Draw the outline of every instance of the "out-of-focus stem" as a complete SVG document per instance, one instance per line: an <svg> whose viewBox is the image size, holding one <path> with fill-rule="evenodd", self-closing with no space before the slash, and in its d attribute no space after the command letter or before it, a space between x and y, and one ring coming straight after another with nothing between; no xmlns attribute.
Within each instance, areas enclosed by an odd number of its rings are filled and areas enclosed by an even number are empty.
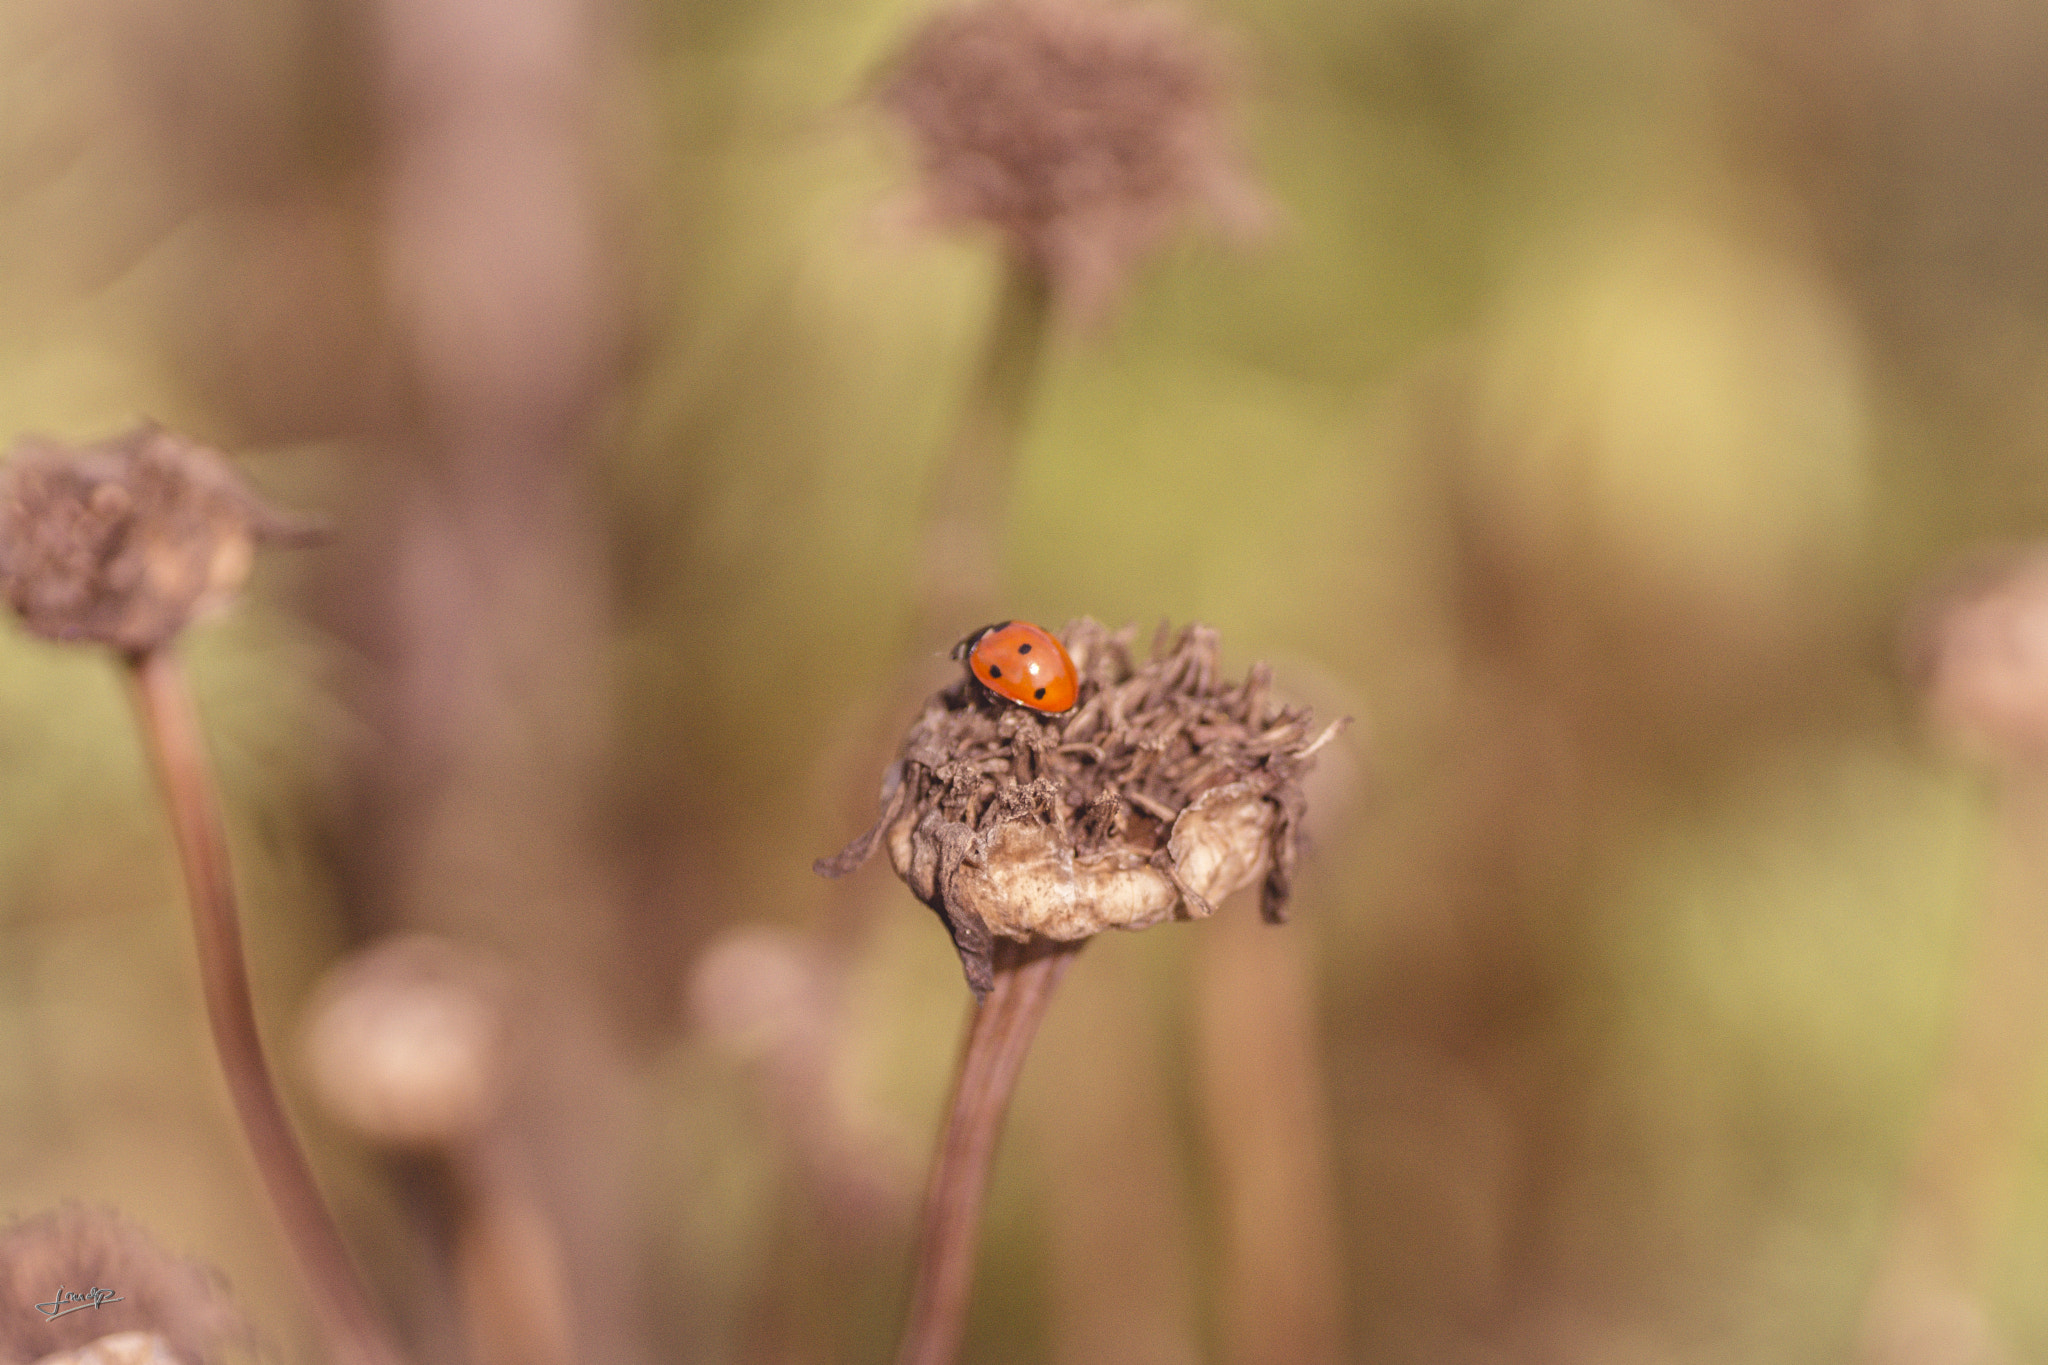
<svg viewBox="0 0 2048 1365"><path fill-rule="evenodd" d="M576 1355L560 1246L546 1215L527 1188L522 1173L509 1168L505 1156L485 1142L458 1147L449 1153L449 1167L460 1202L456 1263L472 1360L479 1365L572 1365Z"/></svg>
<svg viewBox="0 0 2048 1365"><path fill-rule="evenodd" d="M242 947L225 834L193 704L176 657L168 646L129 656L128 663L146 745L166 802L190 899L203 992L216 1049L257 1166L300 1268L332 1358L341 1365L402 1365L403 1359L376 1313L322 1197L275 1090L259 1036Z"/></svg>
<svg viewBox="0 0 2048 1365"><path fill-rule="evenodd" d="M970 384L952 442L934 476L922 547L919 633L992 595L995 586L994 537L1006 510L1026 413L1045 346L1052 293L1042 270L1012 255L1007 257L994 315L981 358Z"/></svg>
<svg viewBox="0 0 2048 1365"><path fill-rule="evenodd" d="M1196 975L1200 1080L1225 1229L1220 1290L1224 1347L1218 1356L1232 1365L1323 1365L1343 1358L1343 1281L1333 1209L1338 1205L1312 1008L1313 977L1300 935L1275 932L1252 916L1219 914L1204 926Z"/></svg>
<svg viewBox="0 0 2048 1365"><path fill-rule="evenodd" d="M1879 1363L1928 1358L1927 1322L1971 1316L2004 1205L2024 1158L2031 1095L2048 1045L2048 772L2032 765L2002 774L1998 800L1998 844L1993 882L1963 992L1950 1050L1938 1079L1866 1312L1862 1358ZM1968 1332L1985 1330L1972 1320Z"/></svg>
<svg viewBox="0 0 2048 1365"><path fill-rule="evenodd" d="M933 473L921 533L905 674L896 691L911 695L917 659L995 610L998 567L994 550L1007 508L1026 414L1045 347L1051 307L1051 287L1043 271L1012 253L1007 255L984 348L966 390L953 436ZM977 1006L961 1056L948 1122L928 1180L910 1310L898 1357L899 1365L947 1365L956 1357L964 1328L990 1162L1010 1096L1051 992L1079 945L1039 941L1026 945L997 940L992 990ZM864 779L858 797L864 805L870 792Z"/></svg>
<svg viewBox="0 0 2048 1365"><path fill-rule="evenodd" d="M948 1122L937 1151L925 1199L910 1310L896 1365L951 1365L958 1355L971 1293L978 1236L992 1159L1007 1108L1024 1061L1054 989L1081 944L1036 940L1026 945L999 939L995 948L993 987L975 1010L960 1059Z"/></svg>
<svg viewBox="0 0 2048 1365"><path fill-rule="evenodd" d="M1060 1014L1045 1023L1033 1050L1060 1071L1057 1090L1024 1107L1011 1121L1026 1124L1034 1161L1059 1174L1042 1192L1046 1270L1047 1361L1052 1365L1188 1365L1205 1359L1196 1296L1194 1216L1178 1142L1158 1003L1145 988L1143 958L1129 951L1091 961L1089 972L1061 986Z"/></svg>

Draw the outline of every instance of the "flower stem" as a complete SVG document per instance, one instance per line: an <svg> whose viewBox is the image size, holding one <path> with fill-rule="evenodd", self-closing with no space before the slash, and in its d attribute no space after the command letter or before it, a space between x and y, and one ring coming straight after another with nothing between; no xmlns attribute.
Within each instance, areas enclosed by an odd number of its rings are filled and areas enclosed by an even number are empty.
<svg viewBox="0 0 2048 1365"><path fill-rule="evenodd" d="M984 351L969 385L953 440L936 471L925 525L919 607L926 623L950 623L961 611L993 595L996 583L993 539L1003 523L1027 409L1043 353L1051 307L1050 285L1038 267L1013 255L1007 259Z"/></svg>
<svg viewBox="0 0 2048 1365"><path fill-rule="evenodd" d="M1055 987L1083 943L1037 939L1025 944L997 939L992 988L976 1008L960 1058L948 1122L936 1154L921 1220L919 1250L909 1315L896 1365L950 1365L957 1357L966 1322L980 1224L992 1159L1006 1110L1034 1036Z"/></svg>
<svg viewBox="0 0 2048 1365"><path fill-rule="evenodd" d="M1920 1324L1928 1314L1954 1313L1943 1304L1975 1305L1985 1297L1985 1280L2020 1173L2027 1168L2032 1124L2031 1088L2048 1045L2048 771L2032 766L2003 774L1998 795L1996 864L1941 1075L1936 1082L1865 1312L1862 1349L1874 1361L1928 1356L1926 1347L1901 1345L1926 1339Z"/></svg>
<svg viewBox="0 0 2048 1365"><path fill-rule="evenodd" d="M168 645L127 656L142 731L169 811L191 905L203 991L216 1049L253 1156L300 1267L332 1358L341 1365L400 1365L403 1359L380 1321L319 1191L274 1087L258 1032L244 957L220 806L203 749L196 713L180 665Z"/></svg>

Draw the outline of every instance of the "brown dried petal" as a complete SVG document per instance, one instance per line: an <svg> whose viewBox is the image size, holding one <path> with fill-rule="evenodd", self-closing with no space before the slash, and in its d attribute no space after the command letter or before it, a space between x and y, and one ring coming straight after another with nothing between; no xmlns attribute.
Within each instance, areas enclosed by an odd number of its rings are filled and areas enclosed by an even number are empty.
<svg viewBox="0 0 2048 1365"><path fill-rule="evenodd" d="M1271 794L1276 820L1271 843L1273 858L1262 889L1261 900L1261 916L1267 923L1285 923L1287 902L1291 899L1295 869L1299 855L1300 833L1306 819L1306 799L1300 788L1291 784L1284 784Z"/></svg>
<svg viewBox="0 0 2048 1365"><path fill-rule="evenodd" d="M863 835L857 838L838 854L814 860L813 870L818 875L828 877L844 876L862 866L872 854L876 843L906 804L909 793L902 780L903 764L899 763L890 768L885 776L881 795L882 809L875 824Z"/></svg>
<svg viewBox="0 0 2048 1365"><path fill-rule="evenodd" d="M304 539L311 530L264 507L220 454L150 425L108 441L74 449L44 438L24 438L0 475L0 590L31 631L56 640L97 642L135 653L161 645L197 616L226 604L246 579L258 540Z"/></svg>

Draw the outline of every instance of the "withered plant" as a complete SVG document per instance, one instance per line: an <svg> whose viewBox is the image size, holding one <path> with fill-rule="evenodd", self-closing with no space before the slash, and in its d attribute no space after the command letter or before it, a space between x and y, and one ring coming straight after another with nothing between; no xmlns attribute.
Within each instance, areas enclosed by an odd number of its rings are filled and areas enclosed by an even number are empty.
<svg viewBox="0 0 2048 1365"><path fill-rule="evenodd" d="M103 1338L132 1339L143 1347L157 1342L182 1365L207 1365L224 1345L249 1338L248 1325L230 1299L221 1275L209 1266L165 1252L140 1226L111 1209L69 1203L0 1228L0 1365L28 1365L63 1352L86 1352ZM60 1289L88 1298L65 1303L55 1298ZM99 1353L112 1364L113 1350Z"/></svg>
<svg viewBox="0 0 2048 1365"><path fill-rule="evenodd" d="M1292 890L1306 811L1301 779L1344 720L1315 733L1309 711L1277 701L1264 663L1233 684L1220 678L1216 631L1191 624L1174 637L1162 625L1149 663L1133 661L1131 628L1114 633L1084 618L1063 633L1081 681L1075 705L1063 714L1041 714L997 698L970 675L930 698L886 776L875 826L815 869L826 877L852 873L884 845L898 875L945 923L977 1002L960 1058L947 1124L929 1177L910 1310L898 1365L945 1365L957 1356L971 1285L975 1246L993 1151L1015 1082L1052 992L1079 947L1098 931L1207 917L1231 893L1259 883L1263 918L1280 923Z"/></svg>
<svg viewBox="0 0 2048 1365"><path fill-rule="evenodd" d="M986 548L1001 522L1031 394L1055 314L1085 325L1102 321L1139 264L1181 219L1200 212L1248 237L1270 216L1229 126L1230 78L1221 42L1177 10L1068 0L981 0L944 9L918 29L882 73L874 98L908 136L920 168L916 216L939 225L992 227L1002 249L1002 278L988 335L949 450L935 471L919 590L926 626L956 610L979 609L995 583Z"/></svg>
<svg viewBox="0 0 2048 1365"><path fill-rule="evenodd" d="M129 679L146 748L165 800L191 905L202 988L216 1050L250 1148L309 1292L315 1314L334 1359L346 1365L395 1365L402 1359L376 1312L320 1193L274 1086L254 1014L220 804L193 702L173 644L190 620L229 603L246 578L258 543L304 541L313 528L265 508L220 454L152 425L79 449L35 437L21 442L0 477L0 591L32 632L54 640L105 645L115 651Z"/></svg>
<svg viewBox="0 0 2048 1365"><path fill-rule="evenodd" d="M1936 1078L1865 1311L1859 1359L1874 1365L1900 1365L1928 1359L1996 1359L2005 1355L1983 1307L1988 1256L2024 1160L2033 1113L2029 1101L2048 1053L2048 724L2048 547L2037 545L1980 552L1931 588L1908 619L1907 669L1924 693L1930 717L1944 740L1978 768L1990 791L1995 833L1989 891L1976 928L1978 938L1962 976L1947 1054Z"/></svg>
<svg viewBox="0 0 2048 1365"><path fill-rule="evenodd" d="M408 1155L447 1194L454 1225L454 1265L470 1365L567 1365L575 1356L560 1243L532 1188L532 1176L507 1142L505 1113L512 1076L531 1055L523 1045L519 986L510 970L473 947L420 933L387 936L331 968L307 1009L302 1048L313 1090L329 1113L365 1140L391 1153Z"/></svg>
<svg viewBox="0 0 2048 1365"><path fill-rule="evenodd" d="M944 224L983 223L997 230L1013 262L1038 276L1064 310L1085 320L1095 318L1123 289L1132 270L1182 218L1198 214L1246 234L1263 226L1270 210L1248 172L1228 118L1231 76L1220 39L1174 8L1077 0L981 0L941 11L916 32L884 75L879 101L912 135L922 171L922 205L925 216Z"/></svg>
<svg viewBox="0 0 2048 1365"><path fill-rule="evenodd" d="M138 1331L108 1334L76 1348L53 1353L37 1361L33 1365L186 1365L186 1360L173 1352L167 1340L159 1334Z"/></svg>

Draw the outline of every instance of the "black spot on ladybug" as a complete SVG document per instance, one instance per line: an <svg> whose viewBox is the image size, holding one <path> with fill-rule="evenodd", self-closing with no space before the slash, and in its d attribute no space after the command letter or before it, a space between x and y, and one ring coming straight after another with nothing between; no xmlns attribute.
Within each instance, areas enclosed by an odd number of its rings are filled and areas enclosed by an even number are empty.
<svg viewBox="0 0 2048 1365"><path fill-rule="evenodd" d="M1046 688L1042 687L1036 689L1034 695L1036 699L1042 700L1046 694Z"/></svg>
<svg viewBox="0 0 2048 1365"><path fill-rule="evenodd" d="M1032 646L1028 641L1017 646L1019 654L1027 654L1031 652Z"/></svg>
<svg viewBox="0 0 2048 1365"><path fill-rule="evenodd" d="M991 665L989 668L989 676L992 678L999 678L1003 675L999 666Z"/></svg>

